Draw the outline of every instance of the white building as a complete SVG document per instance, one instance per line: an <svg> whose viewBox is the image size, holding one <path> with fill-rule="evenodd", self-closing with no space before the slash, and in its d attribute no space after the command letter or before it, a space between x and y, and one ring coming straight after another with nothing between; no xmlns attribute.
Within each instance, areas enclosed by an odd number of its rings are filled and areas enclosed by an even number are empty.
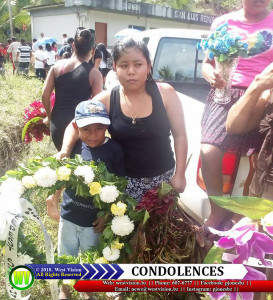
<svg viewBox="0 0 273 300"><path fill-rule="evenodd" d="M73 37L78 26L95 29L97 43L102 43L111 48L116 41L115 34L119 31L125 28L134 28L142 30L157 28L175 28L198 29L208 30L215 16L174 9L168 7L142 3L136 3L125 0L65 0L65 4L45 5L37 6L28 8L31 17L32 33L32 38L39 37L41 32L48 36L57 38L58 44L62 44L62 34L67 33L68 37Z"/></svg>

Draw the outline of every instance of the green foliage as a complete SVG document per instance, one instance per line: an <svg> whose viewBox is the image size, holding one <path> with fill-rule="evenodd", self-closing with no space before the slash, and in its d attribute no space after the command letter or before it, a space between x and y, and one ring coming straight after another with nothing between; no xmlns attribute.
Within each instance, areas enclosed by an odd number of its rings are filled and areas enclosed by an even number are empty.
<svg viewBox="0 0 273 300"><path fill-rule="evenodd" d="M158 70L157 71L162 80L166 80L173 81L174 79L174 77L171 70L169 66L164 66L162 67Z"/></svg>
<svg viewBox="0 0 273 300"><path fill-rule="evenodd" d="M214 263L222 264L222 256L225 250L222 248L218 248L220 247L213 246L208 253L205 258L203 262L205 264L216 264Z"/></svg>
<svg viewBox="0 0 273 300"><path fill-rule="evenodd" d="M255 220L259 220L259 219L272 211L273 211L273 202L269 200L264 199L255 197L225 197L211 196L210 199L211 199L219 206L223 208L225 208L235 213L243 215L251 219Z"/></svg>

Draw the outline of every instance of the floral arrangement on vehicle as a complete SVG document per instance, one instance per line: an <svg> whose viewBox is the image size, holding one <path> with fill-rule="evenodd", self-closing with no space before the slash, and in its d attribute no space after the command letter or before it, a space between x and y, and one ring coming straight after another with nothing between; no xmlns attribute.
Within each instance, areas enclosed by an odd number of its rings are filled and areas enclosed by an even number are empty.
<svg viewBox="0 0 273 300"><path fill-rule="evenodd" d="M248 272L242 280L267 280L266 273L261 272L252 267L256 264L263 268L272 267L272 263L266 256L273 253L273 202L269 200L253 197L231 197L227 198L221 197L210 197L218 206L227 209L235 213L245 216L229 230L225 231L219 231L209 227L210 232L221 237L210 250L203 263L223 263L223 261L229 262L235 264L246 264L245 266ZM248 300L253 299L255 293L251 292L245 293L234 292L230 294L231 299L236 299L239 293L242 300ZM214 299L220 299L227 294L224 292L212 292L208 294Z"/></svg>
<svg viewBox="0 0 273 300"><path fill-rule="evenodd" d="M42 141L45 135L49 136L50 132L49 127L46 126L43 122L44 118L46 118L46 112L42 102L38 100L36 100L30 104L29 107L25 108L23 117L24 119L24 127L22 133L22 140L26 143L30 143L35 137L35 141ZM55 94L53 91L50 97L51 109L54 105L55 101Z"/></svg>

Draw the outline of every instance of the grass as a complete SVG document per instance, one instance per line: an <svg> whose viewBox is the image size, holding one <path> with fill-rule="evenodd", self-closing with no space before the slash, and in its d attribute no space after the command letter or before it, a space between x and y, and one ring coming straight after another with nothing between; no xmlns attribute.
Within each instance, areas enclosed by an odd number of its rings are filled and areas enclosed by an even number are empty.
<svg viewBox="0 0 273 300"><path fill-rule="evenodd" d="M21 142L21 134L23 126L23 118L24 108L36 99L41 99L42 83L38 80L34 78L29 79L22 77L12 75L11 66L7 66L7 73L5 82L0 78L0 101L1 105L0 116L0 175L3 175L7 170L16 168L19 163L25 162L30 158L38 155L44 157L51 155L56 152L55 148L51 142L49 137L44 138L43 142L32 142L29 146ZM45 201L45 195L32 195L31 200L52 239L53 243L56 249L57 243L58 224L47 216ZM51 296L50 292L49 285L43 281L40 280L35 282L34 286L29 290L21 294L24 295L31 293L31 300L50 300ZM33 239L38 250L44 248L44 242L42 232L39 226L28 220L24 222L24 233ZM6 300L10 299L6 292L5 285L4 256L0 248L0 260L1 264L0 271L0 299ZM146 294L135 293L126 295L123 299L133 300L138 299L170 299L166 294L162 293L161 295L152 293ZM81 299L79 294L72 289L71 300L76 300ZM97 293L98 300L106 298L104 293ZM204 300L210 299L209 297L205 297Z"/></svg>

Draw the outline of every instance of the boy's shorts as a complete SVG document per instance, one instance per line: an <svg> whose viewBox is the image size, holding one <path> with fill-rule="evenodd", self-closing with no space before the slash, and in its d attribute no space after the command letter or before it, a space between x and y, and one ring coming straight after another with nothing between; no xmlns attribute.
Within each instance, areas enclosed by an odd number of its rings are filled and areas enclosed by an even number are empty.
<svg viewBox="0 0 273 300"><path fill-rule="evenodd" d="M82 253L83 252L89 249L98 245L100 234L94 232L94 227L82 227L66 220L62 218L60 218L58 237L58 256L66 255L70 255L76 257L78 256L80 249Z"/></svg>

